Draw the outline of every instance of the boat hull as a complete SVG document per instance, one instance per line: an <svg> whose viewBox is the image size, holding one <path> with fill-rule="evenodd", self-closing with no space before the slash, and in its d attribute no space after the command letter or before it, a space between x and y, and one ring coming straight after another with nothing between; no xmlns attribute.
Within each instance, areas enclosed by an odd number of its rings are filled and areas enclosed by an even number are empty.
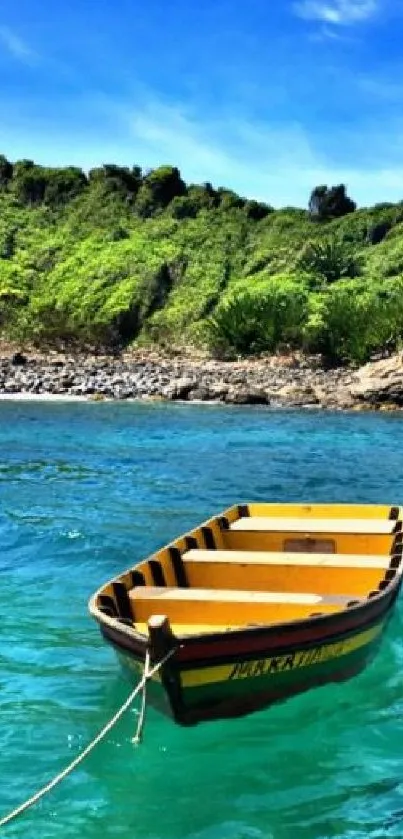
<svg viewBox="0 0 403 839"><path fill-rule="evenodd" d="M113 646L131 681L137 683L143 671L148 651L157 670L150 681L148 693L150 703L182 725L248 714L318 686L347 680L361 672L376 653L401 587L403 567L403 508L372 505L288 505L260 504L237 505L204 523L104 585L90 600L90 611L99 624L105 639Z"/></svg>
<svg viewBox="0 0 403 839"><path fill-rule="evenodd" d="M318 618L315 625L284 626L279 630L231 632L232 637L206 638L201 645L190 638L181 644L168 666L153 678L149 690L150 704L182 725L193 725L200 722L244 715L262 709L316 687L348 680L363 671L375 654L393 609L397 589L392 595L366 607L365 614L349 613L329 619ZM143 671L145 648L141 642L133 645L126 636L123 640L103 627L104 636L114 646L124 670L135 685Z"/></svg>

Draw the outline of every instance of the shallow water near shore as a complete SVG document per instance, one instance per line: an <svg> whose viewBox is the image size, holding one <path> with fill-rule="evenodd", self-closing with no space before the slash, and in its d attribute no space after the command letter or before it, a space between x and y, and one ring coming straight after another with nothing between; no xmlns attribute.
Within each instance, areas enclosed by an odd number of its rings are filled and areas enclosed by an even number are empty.
<svg viewBox="0 0 403 839"><path fill-rule="evenodd" d="M0 403L0 598L2 619L0 657L0 817L50 779L84 747L123 702L130 689L121 676L114 654L102 641L87 612L87 598L100 583L175 536L233 502L253 500L355 501L403 504L403 416L395 415L271 411L264 409L156 404L18 402ZM345 685L326 687L247 718L181 729L149 709L142 746L131 744L138 716L131 710L78 770L45 800L4 830L4 836L49 839L113 839L347 839L403 837L403 604L401 599L377 658L364 674Z"/></svg>

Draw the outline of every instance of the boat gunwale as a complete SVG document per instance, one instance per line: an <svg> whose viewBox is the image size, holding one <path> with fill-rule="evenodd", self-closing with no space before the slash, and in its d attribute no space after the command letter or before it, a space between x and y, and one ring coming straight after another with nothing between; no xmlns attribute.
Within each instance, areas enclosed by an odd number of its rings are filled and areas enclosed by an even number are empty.
<svg viewBox="0 0 403 839"><path fill-rule="evenodd" d="M234 644L234 652L220 653L213 657L200 657L189 659L174 656L173 660L179 665L181 671L220 664L224 661L230 663L241 658L246 661L250 658L266 654L275 655L290 654L294 648L301 650L308 650L315 647L319 644L331 644L342 641L376 625L381 621L386 621L391 612L394 602L394 598L383 611L378 611L363 623L347 628L340 627L340 631L336 631L330 635L322 635L317 638L305 641L293 640L289 646L280 643L272 647L264 647L258 651L252 648L247 652L238 650ZM135 659L137 654L140 662L143 657L144 641L148 642L148 636L138 635L135 640L140 640L139 650L135 650L131 647L122 647L126 652L130 652ZM177 651L186 646L186 640L174 635L178 643ZM119 642L113 640L108 633L101 628L102 632L113 645L119 648ZM217 634L209 637L208 643L222 640L222 634ZM267 637L272 626L268 626L262 634ZM113 625L112 629L117 630L116 634L119 636L119 630ZM192 636L198 639L208 636ZM238 632L235 638L239 638ZM232 633L227 633L233 637Z"/></svg>
<svg viewBox="0 0 403 839"><path fill-rule="evenodd" d="M394 600L393 593L397 596L401 583L402 571L399 571L383 590L377 592L373 597L360 601L349 607L332 614L320 614L274 624L269 624L231 629L226 629L221 632L205 633L198 633L186 635L173 634L179 648L190 647L198 643L205 645L214 642L226 640L238 640L278 634L280 629L282 634L292 633L293 630L306 629L310 627L337 623L348 616L356 616L379 605L384 601L390 600L385 611L390 608ZM141 633L133 627L123 623L118 619L105 614L96 605L92 605L97 596L97 592L91 599L89 608L92 615L103 626L108 626L119 634L125 635L139 643L142 647L146 648L149 640L148 635ZM322 636L323 642L328 638L337 637L337 630ZM346 631L352 631L360 629L358 624Z"/></svg>

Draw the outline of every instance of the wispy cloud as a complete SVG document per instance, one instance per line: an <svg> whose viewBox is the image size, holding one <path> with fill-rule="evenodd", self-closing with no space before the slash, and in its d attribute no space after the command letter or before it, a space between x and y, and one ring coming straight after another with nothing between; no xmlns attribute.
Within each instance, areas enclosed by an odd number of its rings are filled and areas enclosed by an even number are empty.
<svg viewBox="0 0 403 839"><path fill-rule="evenodd" d="M293 4L294 10L299 17L308 20L315 20L329 25L338 26L346 26L369 20L378 12L378 0L299 0Z"/></svg>
<svg viewBox="0 0 403 839"><path fill-rule="evenodd" d="M206 174L205 180L216 179L224 176L230 163L226 150L217 145L210 135L210 131L214 131L213 127L203 126L192 120L178 106L170 106L157 101L146 104L128 118L128 126L130 133L136 144L143 149L147 149L153 165L159 160L173 160L176 153L176 159L180 158L194 178L203 170ZM206 176L210 171L210 178Z"/></svg>
<svg viewBox="0 0 403 839"><path fill-rule="evenodd" d="M36 53L31 48L21 37L7 26L3 25L0 25L0 45L15 58L26 63L31 63L35 61L37 57Z"/></svg>
<svg viewBox="0 0 403 839"><path fill-rule="evenodd" d="M296 122L275 126L251 121L239 114L231 120L201 122L179 106L170 106L155 99L134 110L122 109L121 118L132 138L132 159L145 166L157 166L165 162L177 163L187 181L200 182L210 180L216 185L229 186L246 196L265 200L277 207L292 204L306 206L311 189L319 183L346 183L353 198L363 205L382 200L400 200L403 189L403 155L397 154L380 138L377 159L383 162L376 167L372 157L355 162L351 159L336 157L319 149L315 140L303 126ZM403 124L396 125L396 132L403 141ZM349 139L358 142L355 135Z"/></svg>

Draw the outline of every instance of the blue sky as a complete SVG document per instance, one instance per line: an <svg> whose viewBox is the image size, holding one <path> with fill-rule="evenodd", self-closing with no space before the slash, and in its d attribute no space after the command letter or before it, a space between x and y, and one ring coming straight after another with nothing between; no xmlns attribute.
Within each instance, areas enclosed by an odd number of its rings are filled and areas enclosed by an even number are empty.
<svg viewBox="0 0 403 839"><path fill-rule="evenodd" d="M350 195L361 204L403 199L403 0L142 0L68 0L3 0L0 16L0 150L14 160L25 156L50 165L74 164L89 168L104 161L149 167L167 163L178 164L186 180L228 186L245 195L266 200L276 206L291 204L305 206L312 188L319 183L347 183Z"/></svg>

